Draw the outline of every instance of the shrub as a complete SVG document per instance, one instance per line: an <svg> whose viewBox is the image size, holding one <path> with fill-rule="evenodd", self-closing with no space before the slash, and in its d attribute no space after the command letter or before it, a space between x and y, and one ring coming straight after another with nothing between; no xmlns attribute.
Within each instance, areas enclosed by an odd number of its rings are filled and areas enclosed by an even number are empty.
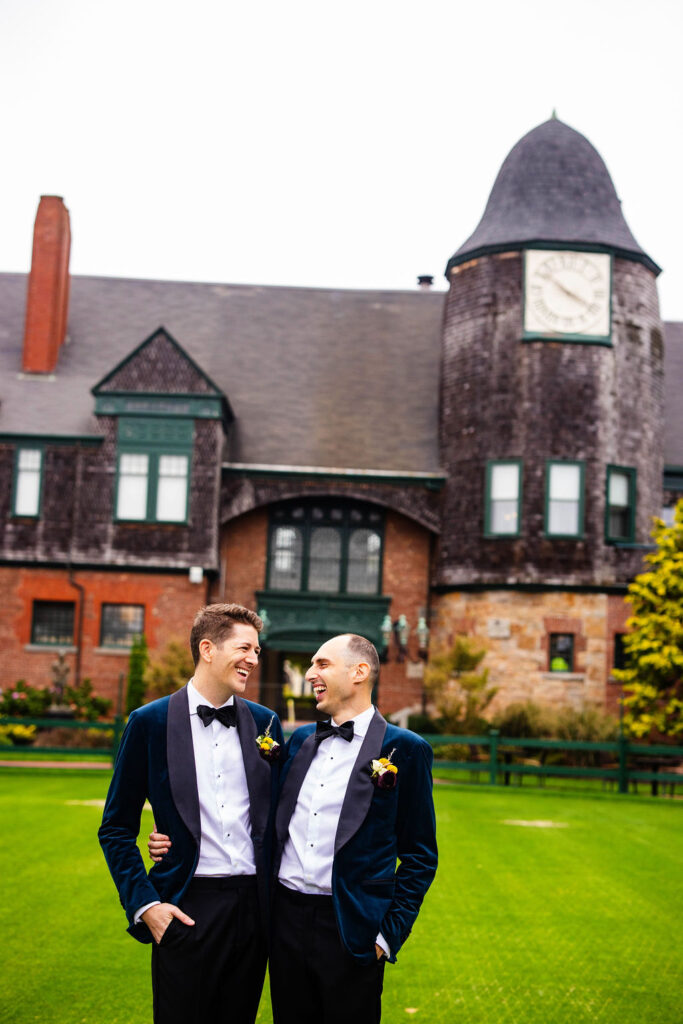
<svg viewBox="0 0 683 1024"><path fill-rule="evenodd" d="M160 654L151 659L145 673L145 681L148 693L152 699L168 695L181 688L194 674L194 665L187 642L177 639L172 639Z"/></svg>
<svg viewBox="0 0 683 1024"><path fill-rule="evenodd" d="M408 729L417 733L429 735L443 732L440 720L432 717L426 714L413 714L408 717Z"/></svg>
<svg viewBox="0 0 683 1024"><path fill-rule="evenodd" d="M0 715L23 717L43 717L55 697L49 688L38 688L32 687L22 679L13 686L3 691L0 696Z"/></svg>
<svg viewBox="0 0 683 1024"><path fill-rule="evenodd" d="M555 734L557 719L553 710L529 700L529 701L512 703L497 713L493 719L493 726L504 736L512 738L550 738Z"/></svg>
<svg viewBox="0 0 683 1024"><path fill-rule="evenodd" d="M113 729L83 729L64 726L58 726L54 728L44 729L39 732L35 745L37 748L50 747L62 747L74 749L102 749L111 748L113 743Z"/></svg>
<svg viewBox="0 0 683 1024"><path fill-rule="evenodd" d="M87 721L95 721L107 715L112 705L112 701L92 694L92 684L89 678L85 678L78 687L65 686L63 700L69 706L77 719Z"/></svg>
<svg viewBox="0 0 683 1024"><path fill-rule="evenodd" d="M470 761L473 759L470 747L465 744L444 744L433 747L435 761Z"/></svg>
<svg viewBox="0 0 683 1024"><path fill-rule="evenodd" d="M35 725L25 725L18 723L2 727L4 735L14 746L24 746L31 745L35 740L37 729Z"/></svg>
<svg viewBox="0 0 683 1024"><path fill-rule="evenodd" d="M128 715L143 704L145 699L145 673L149 659L145 637L141 635L134 638L131 648L129 660L128 681L126 695L126 711Z"/></svg>
<svg viewBox="0 0 683 1024"><path fill-rule="evenodd" d="M497 688L488 683L488 668L476 671L486 654L484 649L479 648L467 637L458 636L450 649L433 654L425 671L425 687L435 703L442 721L444 730L449 733L477 734L489 729L489 724L484 717L484 712L497 692Z"/></svg>

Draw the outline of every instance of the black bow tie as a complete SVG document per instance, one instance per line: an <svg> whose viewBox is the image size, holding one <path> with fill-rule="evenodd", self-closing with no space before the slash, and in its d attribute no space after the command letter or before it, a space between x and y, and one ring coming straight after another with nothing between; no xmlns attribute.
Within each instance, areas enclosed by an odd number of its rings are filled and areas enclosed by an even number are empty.
<svg viewBox="0 0 683 1024"><path fill-rule="evenodd" d="M234 704L218 708L202 705L197 706L197 713L206 728L215 718L226 727L236 727L236 710Z"/></svg>
<svg viewBox="0 0 683 1024"><path fill-rule="evenodd" d="M330 736L339 736L348 742L352 740L354 733L354 725L353 721L348 721L337 727L330 722L323 723L318 722L316 727L315 742L318 743Z"/></svg>

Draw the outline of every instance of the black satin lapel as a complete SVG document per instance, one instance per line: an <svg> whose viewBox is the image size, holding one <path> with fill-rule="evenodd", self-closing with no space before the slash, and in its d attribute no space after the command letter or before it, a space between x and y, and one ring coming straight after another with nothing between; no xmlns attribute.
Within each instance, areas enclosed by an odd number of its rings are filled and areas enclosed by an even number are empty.
<svg viewBox="0 0 683 1024"><path fill-rule="evenodd" d="M315 741L315 733L312 733L303 743L295 756L286 776L279 799L276 815L276 835L279 843L284 843L287 836L289 824L296 805L300 789L317 749Z"/></svg>
<svg viewBox="0 0 683 1024"><path fill-rule="evenodd" d="M167 758L170 787L173 801L179 814L199 846L201 837L201 824L199 803L187 688L184 687L170 695L167 720Z"/></svg>
<svg viewBox="0 0 683 1024"><path fill-rule="evenodd" d="M250 803L250 817L253 834L261 836L265 833L270 805L271 767L259 754L256 739L258 733L256 723L248 707L242 699L236 696L234 701L236 709L237 726L242 752Z"/></svg>
<svg viewBox="0 0 683 1024"><path fill-rule="evenodd" d="M387 724L377 710L369 725L351 774L342 806L335 839L335 855L344 844L355 834L367 815L374 792L374 785L367 768L372 759L379 756Z"/></svg>

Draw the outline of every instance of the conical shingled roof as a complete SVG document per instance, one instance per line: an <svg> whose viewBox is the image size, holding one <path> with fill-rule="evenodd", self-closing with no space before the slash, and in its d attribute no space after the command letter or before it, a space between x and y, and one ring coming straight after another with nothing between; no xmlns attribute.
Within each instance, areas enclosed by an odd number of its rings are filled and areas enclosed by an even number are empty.
<svg viewBox="0 0 683 1024"><path fill-rule="evenodd" d="M481 220L475 231L450 259L446 273L454 266L478 255L543 242L603 247L623 257L642 262L656 274L661 270L640 247L625 221L615 189L605 163L597 151L585 137L554 117L528 133L513 147L500 169Z"/></svg>

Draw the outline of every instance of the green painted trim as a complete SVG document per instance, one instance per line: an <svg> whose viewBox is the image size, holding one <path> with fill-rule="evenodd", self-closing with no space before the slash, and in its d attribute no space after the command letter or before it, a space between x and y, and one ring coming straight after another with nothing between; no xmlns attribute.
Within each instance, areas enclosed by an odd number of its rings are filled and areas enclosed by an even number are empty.
<svg viewBox="0 0 683 1024"><path fill-rule="evenodd" d="M444 276L450 281L452 268L484 256L507 252L522 252L526 249L541 249L558 250L558 248L580 252L606 252L617 258L639 263L643 265L657 276L661 273L662 268L657 264L645 253L636 253L619 247L602 244L571 241L539 239L527 239L494 244L487 246L480 246L470 251L451 258L448 262Z"/></svg>
<svg viewBox="0 0 683 1024"><path fill-rule="evenodd" d="M522 253L522 342L535 341L598 345L613 348L612 339L613 260L613 254L604 248L597 247L589 248L569 246L558 249L556 245L527 245ZM526 270L527 252L534 249L558 253L569 252L588 252L609 256L609 290L608 303L610 327L610 331L607 335L566 333L560 332L553 334L545 332L528 332L524 328L526 317L526 290L527 280Z"/></svg>
<svg viewBox="0 0 683 1024"><path fill-rule="evenodd" d="M348 469L319 467L277 466L254 464L239 464L223 463L222 472L227 475L252 477L260 476L286 478L295 477L309 478L314 476L321 479L340 479L355 482L390 484L405 486L418 486L433 490L441 490L448 479L447 474L435 473L403 473L393 471Z"/></svg>
<svg viewBox="0 0 683 1024"><path fill-rule="evenodd" d="M485 582L481 583L436 584L431 587L432 592L439 595L463 592L479 593L484 592L508 591L524 593L563 593L600 594L619 596L625 595L628 591L628 584L599 585L587 584L556 584L526 583Z"/></svg>
<svg viewBox="0 0 683 1024"><path fill-rule="evenodd" d="M627 467L622 465L608 464L606 468L605 499L605 543L614 544L621 547L635 543L636 506L637 500L637 469L633 467ZM610 513L609 496L609 490L610 476L612 472L618 472L624 474L628 477L628 499L629 525L627 537L614 537L610 535L609 517Z"/></svg>
<svg viewBox="0 0 683 1024"><path fill-rule="evenodd" d="M544 521L544 535L550 539L584 539L585 533L584 513L585 509L585 460L577 460L547 459L546 464L546 475ZM556 465L575 465L579 467L579 495L578 532L574 534L549 533L550 487L550 473L551 467Z"/></svg>
<svg viewBox="0 0 683 1024"><path fill-rule="evenodd" d="M665 465L663 475L663 485L664 489L677 490L683 490L683 466L679 466Z"/></svg>
<svg viewBox="0 0 683 1024"><path fill-rule="evenodd" d="M196 419L219 419L229 422L233 416L226 417L222 399L217 396L203 396L179 394L169 395L144 392L126 393L112 392L95 396L95 415L161 417L178 417Z"/></svg>
<svg viewBox="0 0 683 1024"><path fill-rule="evenodd" d="M58 435L19 433L0 433L0 443L20 444L24 446L53 445L95 447L100 446L104 440L104 436L80 435Z"/></svg>
<svg viewBox="0 0 683 1024"><path fill-rule="evenodd" d="M42 514L43 494L45 475L45 448L43 444L34 444L18 445L15 450L14 455L12 483L12 517L24 520L39 520ZM19 460L22 451L40 451L39 483L38 492L38 506L35 513L21 513L16 511L16 502L18 494Z"/></svg>
<svg viewBox="0 0 683 1024"><path fill-rule="evenodd" d="M390 607L391 597L384 595L354 595L280 592L267 589L255 592L257 608L267 610L270 622L266 643L271 650L312 651L332 635L345 632L360 633L372 641L379 649L382 645L381 624Z"/></svg>
<svg viewBox="0 0 683 1024"><path fill-rule="evenodd" d="M123 561L113 565L109 561L95 562L77 562L65 555L62 561L51 559L40 560L22 557L16 559L0 558L0 567L7 568L42 570L46 568L79 571L109 572L113 574L151 574L181 576L187 576L192 565L201 565L201 561L195 558L189 560L184 566L171 566L149 562L143 565L130 563ZM219 567L202 565L205 577L218 578L220 574ZM139 521L121 521L132 526L142 525ZM196 585L198 594L202 592L201 585Z"/></svg>
<svg viewBox="0 0 683 1024"><path fill-rule="evenodd" d="M521 533L521 519L523 488L523 458L508 458L504 459L487 460L485 474L484 517L484 537L488 539L510 539L519 537ZM517 531L508 533L496 533L491 530L491 480L493 468L498 465L509 465L512 464L517 465L519 470L518 479L517 522Z"/></svg>

